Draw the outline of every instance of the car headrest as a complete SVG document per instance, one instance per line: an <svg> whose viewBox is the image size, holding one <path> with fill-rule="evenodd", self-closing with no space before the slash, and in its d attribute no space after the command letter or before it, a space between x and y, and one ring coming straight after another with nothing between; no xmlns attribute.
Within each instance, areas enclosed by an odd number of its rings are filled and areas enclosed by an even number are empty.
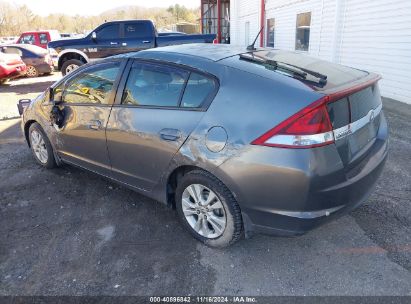
<svg viewBox="0 0 411 304"><path fill-rule="evenodd" d="M161 71L157 71L149 70L145 69L143 72L143 76L147 82L157 84L167 84L171 83L173 79L169 73L166 73Z"/></svg>

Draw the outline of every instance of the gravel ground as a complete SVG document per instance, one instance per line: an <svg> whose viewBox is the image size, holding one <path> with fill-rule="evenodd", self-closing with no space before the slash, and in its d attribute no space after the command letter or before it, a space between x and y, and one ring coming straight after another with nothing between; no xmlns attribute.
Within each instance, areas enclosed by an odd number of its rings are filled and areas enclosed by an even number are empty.
<svg viewBox="0 0 411 304"><path fill-rule="evenodd" d="M0 120L0 295L242 295L411 295L411 106L384 99L384 105L391 129L390 154L383 174L374 193L366 203L354 212L300 237L284 238L259 235L240 242L225 250L211 249L196 242L180 226L175 212L158 203L88 172L68 166L52 170L41 169L35 162L20 132L18 119ZM11 88L5 94L1 86L0 107L6 95L15 106L16 98L23 98L26 93L15 93ZM39 83L47 87L49 79L38 78ZM31 92L30 85L23 83L24 92Z"/></svg>
<svg viewBox="0 0 411 304"><path fill-rule="evenodd" d="M52 84L56 81L61 78L61 72L56 72L46 76L46 75L35 78L21 78L10 80L4 84L0 85L0 119L7 119L19 117L19 114L17 108L17 104L19 99L27 98L32 99L45 90Z"/></svg>

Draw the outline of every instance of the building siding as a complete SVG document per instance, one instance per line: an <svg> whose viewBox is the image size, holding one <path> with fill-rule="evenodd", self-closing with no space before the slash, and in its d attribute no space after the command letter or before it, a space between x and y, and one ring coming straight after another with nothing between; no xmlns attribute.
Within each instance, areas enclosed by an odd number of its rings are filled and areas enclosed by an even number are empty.
<svg viewBox="0 0 411 304"><path fill-rule="evenodd" d="M370 1L346 0L266 0L265 11L265 19L275 18L275 48L289 50L295 50L296 20L297 13L311 12L310 40L308 54L345 65L378 73L383 77L380 83L381 91L383 96L396 99L411 104L411 1L405 0L376 0ZM245 45L245 24L249 21L249 42L254 39L260 28L260 0L231 0L231 43L237 45Z"/></svg>

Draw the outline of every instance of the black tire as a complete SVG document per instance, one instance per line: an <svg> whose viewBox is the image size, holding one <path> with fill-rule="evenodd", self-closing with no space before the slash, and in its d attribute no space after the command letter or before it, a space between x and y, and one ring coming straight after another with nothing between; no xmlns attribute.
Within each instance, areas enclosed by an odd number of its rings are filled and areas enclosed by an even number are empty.
<svg viewBox="0 0 411 304"><path fill-rule="evenodd" d="M211 247L226 247L233 244L243 236L243 225L240 207L239 206L231 192L221 181L211 174L202 170L193 170L186 174L179 180L176 191L175 196L176 207L179 218L184 227L198 240ZM226 219L225 229L221 235L215 238L208 238L201 235L190 225L183 212L182 199L184 190L189 186L195 184L199 184L206 187L215 193L222 204L224 208Z"/></svg>
<svg viewBox="0 0 411 304"><path fill-rule="evenodd" d="M33 123L30 127L28 137L30 142L30 146L34 157L36 159L37 163L44 167L49 169L53 168L57 166L56 163L54 156L54 152L50 142L47 136L41 126L37 123ZM32 138L32 132L36 132L41 135L44 142L44 146L47 152L47 160L45 161L41 161L39 157L36 154L35 149L33 145Z"/></svg>
<svg viewBox="0 0 411 304"><path fill-rule="evenodd" d="M61 70L63 77L71 71L67 71L67 68L71 65L77 65L79 67L84 64L82 61L75 59L69 59L71 60L66 60L63 64Z"/></svg>

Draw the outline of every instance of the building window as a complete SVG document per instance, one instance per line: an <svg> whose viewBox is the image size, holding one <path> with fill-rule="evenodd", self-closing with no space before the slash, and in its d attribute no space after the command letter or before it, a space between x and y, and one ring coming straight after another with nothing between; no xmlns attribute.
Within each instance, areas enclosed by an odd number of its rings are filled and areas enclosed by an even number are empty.
<svg viewBox="0 0 411 304"><path fill-rule="evenodd" d="M245 44L247 47L250 43L250 23L248 20L245 24Z"/></svg>
<svg viewBox="0 0 411 304"><path fill-rule="evenodd" d="M302 13L297 15L296 28L296 36L295 49L297 50L308 51L309 47L310 31L311 16L311 12L306 12L308 13Z"/></svg>
<svg viewBox="0 0 411 304"><path fill-rule="evenodd" d="M269 47L274 47L275 31L275 19L273 18L269 19L267 19L267 27L266 46Z"/></svg>

